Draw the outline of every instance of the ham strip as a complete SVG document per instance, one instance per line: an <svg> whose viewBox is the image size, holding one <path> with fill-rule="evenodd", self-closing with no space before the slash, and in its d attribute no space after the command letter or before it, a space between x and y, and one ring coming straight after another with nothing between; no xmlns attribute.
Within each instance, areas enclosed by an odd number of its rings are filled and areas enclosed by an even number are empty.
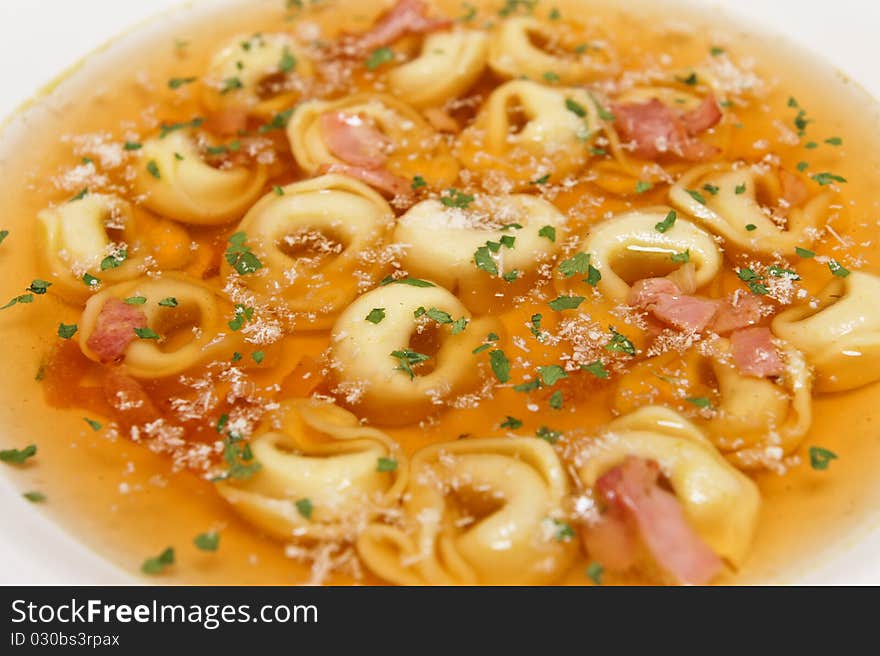
<svg viewBox="0 0 880 656"><path fill-rule="evenodd" d="M717 152L716 148L695 138L696 135L714 126L721 118L721 113L714 96L709 95L699 108L685 114L678 113L655 97L648 102L621 104L614 104L612 109L616 119L616 128L622 140L633 144L635 153L639 158L654 159L663 155L672 154L689 161L697 161L709 158Z"/></svg>
<svg viewBox="0 0 880 656"><path fill-rule="evenodd" d="M619 513L636 533L657 564L680 584L704 585L717 575L723 566L721 560L703 541L689 524L680 503L674 495L659 486L659 465L655 462L631 456L622 464L603 475L597 482L597 489L609 506L609 512Z"/></svg>
<svg viewBox="0 0 880 656"><path fill-rule="evenodd" d="M714 300L683 294L675 283L667 278L650 278L636 282L632 287L628 300L629 305L650 313L660 321L677 329L695 332L702 331L710 324L718 309L718 303Z"/></svg>
<svg viewBox="0 0 880 656"><path fill-rule="evenodd" d="M364 53L392 44L404 36L418 34L423 34L448 28L454 24L452 20L431 18L427 16L428 4L422 0L399 0L390 10L383 14L370 30L362 34L348 37L349 47L352 51Z"/></svg>
<svg viewBox="0 0 880 656"><path fill-rule="evenodd" d="M144 328L147 324L147 318L141 310L116 298L110 298L103 305L98 315L94 330L87 340L86 344L98 357L102 364L121 361L128 346L136 337L135 328Z"/></svg>
<svg viewBox="0 0 880 656"><path fill-rule="evenodd" d="M320 124L323 140L332 154L351 166L373 169L382 167L387 161L387 152L391 144L388 137L359 116L340 112L329 112L321 115Z"/></svg>
<svg viewBox="0 0 880 656"><path fill-rule="evenodd" d="M322 173L337 173L360 180L366 184L383 192L390 197L401 196L408 194L410 190L410 184L405 180L384 169L373 169L334 163L322 166Z"/></svg>
<svg viewBox="0 0 880 656"><path fill-rule="evenodd" d="M719 303L718 311L712 324L712 330L720 335L724 335L740 329L756 325L762 319L762 304L758 298L751 294L735 293Z"/></svg>
<svg viewBox="0 0 880 656"><path fill-rule="evenodd" d="M733 361L737 368L744 374L757 377L767 377L778 376L784 373L784 365L772 341L772 334L767 327L753 327L735 331L730 338Z"/></svg>

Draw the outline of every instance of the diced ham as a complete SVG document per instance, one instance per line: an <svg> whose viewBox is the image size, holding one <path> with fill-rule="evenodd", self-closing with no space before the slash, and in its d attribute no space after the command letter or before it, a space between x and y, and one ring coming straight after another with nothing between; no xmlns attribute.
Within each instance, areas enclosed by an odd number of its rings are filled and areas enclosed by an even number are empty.
<svg viewBox="0 0 880 656"><path fill-rule="evenodd" d="M422 0L399 0L390 10L383 14L370 30L360 35L351 36L349 47L358 52L368 52L392 44L404 36L408 35L429 33L450 27L454 21L427 17L428 4Z"/></svg>
<svg viewBox="0 0 880 656"><path fill-rule="evenodd" d="M321 115L320 124L323 140L332 154L352 166L373 169L382 167L387 160L387 152L390 146L390 139L359 115L342 112L329 112Z"/></svg>
<svg viewBox="0 0 880 656"><path fill-rule="evenodd" d="M205 127L211 132L225 136L235 136L247 130L248 124L248 110L242 107L229 107L213 114L207 122Z"/></svg>
<svg viewBox="0 0 880 656"><path fill-rule="evenodd" d="M322 173L337 173L351 177L379 190L391 197L407 195L410 191L410 184L404 179L399 177L384 169L373 169L333 163L322 167Z"/></svg>
<svg viewBox="0 0 880 656"><path fill-rule="evenodd" d="M733 361L739 371L747 375L758 377L767 377L778 376L784 373L784 364L776 348L772 342L772 334L767 327L753 327L735 331L730 338Z"/></svg>
<svg viewBox="0 0 880 656"><path fill-rule="evenodd" d="M101 363L105 364L121 360L129 344L136 338L135 329L146 327L147 319L144 313L135 306L127 304L116 298L109 298L102 307L97 318L94 330L87 340L86 345L99 359Z"/></svg>
<svg viewBox="0 0 880 656"><path fill-rule="evenodd" d="M689 136L695 136L713 127L721 121L723 115L714 95L709 94L698 107L682 115L681 120Z"/></svg>
<svg viewBox="0 0 880 656"><path fill-rule="evenodd" d="M712 330L720 335L724 335L743 328L756 325L762 317L762 303L755 295L735 293L720 302L716 316L712 324Z"/></svg>
<svg viewBox="0 0 880 656"><path fill-rule="evenodd" d="M661 321L679 330L698 332L704 330L711 322L717 311L717 301L690 295L682 295L660 294L656 302L651 309L653 315Z"/></svg>
<svg viewBox="0 0 880 656"><path fill-rule="evenodd" d="M656 563L660 567L679 583L701 585L706 584L719 573L722 567L722 561L705 543L688 522L681 505L673 494L660 487L659 480L660 471L657 463L630 455L623 464L603 475L597 482L596 488L611 508L620 513L637 533L641 541Z"/></svg>
<svg viewBox="0 0 880 656"><path fill-rule="evenodd" d="M582 541L585 548L593 560L600 563L607 569L620 572L628 570L638 565L639 547L638 535L627 519L623 510L618 505L611 505L600 517L596 522L592 523L581 532Z"/></svg>
<svg viewBox="0 0 880 656"><path fill-rule="evenodd" d="M717 301L681 293L677 285L667 278L650 278L636 282L632 287L628 299L629 305L651 313L655 318L677 329L698 332L706 328L710 323L715 315L718 305Z"/></svg>
<svg viewBox="0 0 880 656"><path fill-rule="evenodd" d="M633 144L635 155L647 159L654 159L663 155L671 154L693 162L709 158L717 152L716 148L695 138L695 136L716 124L721 117L720 111L713 96L709 96L699 108L682 115L655 98L647 102L620 104L615 104L612 108L616 121L616 128L622 140Z"/></svg>

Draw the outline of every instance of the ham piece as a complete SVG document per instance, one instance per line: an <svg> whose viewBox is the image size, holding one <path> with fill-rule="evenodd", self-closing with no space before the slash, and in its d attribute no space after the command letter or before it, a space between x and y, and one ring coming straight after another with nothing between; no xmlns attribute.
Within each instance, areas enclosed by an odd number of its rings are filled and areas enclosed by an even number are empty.
<svg viewBox="0 0 880 656"><path fill-rule="evenodd" d="M320 124L323 140L332 154L352 166L367 168L378 168L383 166L387 160L386 152L390 146L389 138L360 116L341 112L329 112L321 115Z"/></svg>
<svg viewBox="0 0 880 656"><path fill-rule="evenodd" d="M102 364L117 362L121 360L128 346L136 337L135 328L144 328L147 324L147 319L145 315L139 308L127 304L116 298L109 298L102 307L98 315L94 330L85 344L98 356Z"/></svg>
<svg viewBox="0 0 880 656"><path fill-rule="evenodd" d="M596 488L608 505L608 509L596 529L590 527L584 537L593 558L610 568L633 560L637 550L634 546L639 540L659 567L680 584L704 585L711 581L722 568L722 561L705 543L690 525L677 498L659 485L660 469L656 462L630 456L623 463L604 474L597 482Z"/></svg>
<svg viewBox="0 0 880 656"><path fill-rule="evenodd" d="M649 278L637 282L632 286L628 300L629 305L650 313L660 321L677 329L695 332L703 331L711 322L717 311L718 305L717 301L689 295L682 294L677 285L667 278Z"/></svg>
<svg viewBox="0 0 880 656"><path fill-rule="evenodd" d="M717 151L714 147L695 138L699 134L716 125L723 116L713 95L709 95L698 108L683 114L674 110L655 98L647 102L616 104L612 108L616 121L616 128L623 141L633 144L635 154L639 157L647 159L654 159L663 155L672 154L689 161L699 161L710 157Z"/></svg>
<svg viewBox="0 0 880 656"><path fill-rule="evenodd" d="M404 36L418 34L423 34L447 28L453 24L452 20L427 17L428 4L422 0L399 0L391 9L381 16L371 29L363 34L348 36L348 46L353 52L364 53L392 44Z"/></svg>
<svg viewBox="0 0 880 656"><path fill-rule="evenodd" d="M772 342L772 334L767 327L752 327L734 331L730 338L732 355L735 366L744 374L757 377L767 377L778 376L784 373L784 364Z"/></svg>

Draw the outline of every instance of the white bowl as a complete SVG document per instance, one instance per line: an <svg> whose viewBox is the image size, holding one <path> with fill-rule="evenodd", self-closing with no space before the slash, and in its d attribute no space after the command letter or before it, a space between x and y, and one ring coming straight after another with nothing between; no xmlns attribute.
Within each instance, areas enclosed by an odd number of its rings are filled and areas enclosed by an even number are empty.
<svg viewBox="0 0 880 656"><path fill-rule="evenodd" d="M111 0L4 0L0 9L0 61L4 62L0 118L10 114L70 64L117 35L153 15L182 4L180 0L143 0L134 3ZM802 47L817 51L815 56L843 71L875 97L880 97L880 70L876 65L876 40L880 30L880 4L859 0L835 0L832 12L825 3L806 3L801 0L706 0L692 4L718 9L765 33L778 35ZM29 505L0 471L0 498L4 499L4 528L0 535L0 562L4 562L1 584L112 584L137 583L133 576L94 554ZM793 582L815 584L880 584L880 526L851 540Z"/></svg>

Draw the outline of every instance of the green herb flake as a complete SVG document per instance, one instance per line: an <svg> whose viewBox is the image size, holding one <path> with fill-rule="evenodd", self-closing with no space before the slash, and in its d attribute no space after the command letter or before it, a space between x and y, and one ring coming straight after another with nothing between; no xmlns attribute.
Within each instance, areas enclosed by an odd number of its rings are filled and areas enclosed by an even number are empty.
<svg viewBox="0 0 880 656"><path fill-rule="evenodd" d="M244 85L242 81L239 77L234 76L224 79L221 85L220 90L221 95L225 95L244 88Z"/></svg>
<svg viewBox="0 0 880 656"><path fill-rule="evenodd" d="M37 451L37 447L35 444L31 444L20 450L18 449L14 449L0 450L0 461L9 464L14 464L18 465L23 464L28 460L36 455Z"/></svg>
<svg viewBox="0 0 880 656"><path fill-rule="evenodd" d="M420 175L416 175L413 179L411 186L411 190L416 190L420 188L427 187L428 184L424 178Z"/></svg>
<svg viewBox="0 0 880 656"><path fill-rule="evenodd" d="M465 209L476 199L473 195L465 193L455 188L450 188L445 192L447 193L440 198L442 204L447 207Z"/></svg>
<svg viewBox="0 0 880 656"><path fill-rule="evenodd" d="M597 378L602 379L609 379L609 373L600 359L594 362L587 365L581 365L581 369L590 373Z"/></svg>
<svg viewBox="0 0 880 656"><path fill-rule="evenodd" d="M288 47L285 47L283 51L281 59L278 66L279 70L284 73L290 73L294 71L297 64L297 60Z"/></svg>
<svg viewBox="0 0 880 656"><path fill-rule="evenodd" d="M394 369L403 372L409 375L410 379L413 380L415 375L412 367L430 359L429 355L422 354L409 349L395 350L390 355L399 361L399 365Z"/></svg>
<svg viewBox="0 0 880 656"><path fill-rule="evenodd" d="M282 112L275 114L269 122L261 126L258 131L261 134L265 134L269 132L280 130L285 130L295 108L291 108Z"/></svg>
<svg viewBox="0 0 880 656"><path fill-rule="evenodd" d="M220 534L214 530L209 532L201 533L194 538L193 542L198 550L210 552L215 552L218 550L220 541Z"/></svg>
<svg viewBox="0 0 880 656"><path fill-rule="evenodd" d="M160 170L156 161L151 159L147 162L146 169L150 174L150 175L156 179L161 179L161 174Z"/></svg>
<svg viewBox="0 0 880 656"><path fill-rule="evenodd" d="M149 558L144 561L141 567L141 571L145 574L154 575L160 574L168 567L174 564L175 560L175 553L173 547L168 547L158 556Z"/></svg>
<svg viewBox="0 0 880 656"><path fill-rule="evenodd" d="M153 340L158 340L160 336L153 330L147 326L142 328L134 328L134 332L138 338L142 339Z"/></svg>
<svg viewBox="0 0 880 656"><path fill-rule="evenodd" d="M847 183L846 179L838 175L827 172L821 172L823 173L818 173L811 176L819 185L826 186L835 182L840 183Z"/></svg>
<svg viewBox="0 0 880 656"><path fill-rule="evenodd" d="M199 78L195 77L175 77L168 80L168 87L173 90L176 90L186 85L190 84L194 82Z"/></svg>
<svg viewBox="0 0 880 656"><path fill-rule="evenodd" d="M395 472L398 468L398 462L396 459L385 457L379 457L377 461L377 467L376 471L382 473L386 473Z"/></svg>
<svg viewBox="0 0 880 656"><path fill-rule="evenodd" d="M757 226L754 224L749 223L751 224L746 224L745 229L750 232L756 230Z"/></svg>
<svg viewBox="0 0 880 656"><path fill-rule="evenodd" d="M694 200L703 205L706 205L706 200L704 196L699 192L695 190L686 190L686 193L691 196Z"/></svg>
<svg viewBox="0 0 880 656"><path fill-rule="evenodd" d="M510 416L506 416L505 421L500 424L500 428L507 428L513 430L517 430L523 426L523 422L515 417Z"/></svg>
<svg viewBox="0 0 880 656"><path fill-rule="evenodd" d="M126 151L135 151L139 150L143 148L142 144L138 142L126 141L124 144L123 149Z"/></svg>
<svg viewBox="0 0 880 656"><path fill-rule="evenodd" d="M488 245L480 247L474 253L473 260L477 268L478 268L488 273L493 276L497 276L499 272L497 264L490 252L490 247Z"/></svg>
<svg viewBox="0 0 880 656"><path fill-rule="evenodd" d="M556 231L555 227L547 225L542 227L538 232L538 235L547 239L550 241L555 243L556 239Z"/></svg>
<svg viewBox="0 0 880 656"><path fill-rule="evenodd" d="M68 324L60 323L58 327L57 334L60 338L65 339L69 339L73 337L77 332L78 328L77 324Z"/></svg>
<svg viewBox="0 0 880 656"><path fill-rule="evenodd" d="M709 398L705 397L687 397L686 401L699 408L703 409L711 407L711 402Z"/></svg>
<svg viewBox="0 0 880 656"><path fill-rule="evenodd" d="M655 224L655 230L661 233L665 233L673 227L677 218L677 214L674 210L670 210L664 219L664 220Z"/></svg>
<svg viewBox="0 0 880 656"><path fill-rule="evenodd" d="M124 262L125 262L128 256L127 250L122 249L104 258L100 265L100 269L104 271L117 268Z"/></svg>
<svg viewBox="0 0 880 656"><path fill-rule="evenodd" d="M536 432L536 437L544 440L551 444L555 444L562 435L561 431L558 431L551 429L546 426L540 426Z"/></svg>
<svg viewBox="0 0 880 656"><path fill-rule="evenodd" d="M548 402L550 407L557 410L562 409L564 402L564 396L562 390L557 390L549 397Z"/></svg>
<svg viewBox="0 0 880 656"><path fill-rule="evenodd" d="M538 373L544 385L551 386L559 381L568 377L567 373L562 366L554 364L546 366L538 367Z"/></svg>
<svg viewBox="0 0 880 656"><path fill-rule="evenodd" d="M565 278L570 278L576 275L588 273L590 261L590 254L579 252L571 257L561 262L558 267L559 273Z"/></svg>
<svg viewBox="0 0 880 656"><path fill-rule="evenodd" d="M653 188L653 183L646 181L640 180L636 182L635 189L635 193L640 194L645 193Z"/></svg>
<svg viewBox="0 0 880 656"><path fill-rule="evenodd" d="M34 298L33 294L24 294L13 298L6 304L0 308L0 310L4 310L9 308L17 304L29 304L33 302Z"/></svg>
<svg viewBox="0 0 880 656"><path fill-rule="evenodd" d="M548 303L550 308L555 311L563 311L578 308L585 299L586 297L565 295L566 296L560 296Z"/></svg>
<svg viewBox="0 0 880 656"><path fill-rule="evenodd" d="M389 47L382 47L373 51L368 57L365 62L365 67L370 71L375 71L381 66L394 60L395 56L394 52Z"/></svg>
<svg viewBox="0 0 880 656"><path fill-rule="evenodd" d="M409 277L399 279L395 279L391 276L388 276L380 282L380 286L385 286L391 284L402 284L422 288L436 287L433 283L427 281Z"/></svg>
<svg viewBox="0 0 880 656"><path fill-rule="evenodd" d="M573 528L566 522L553 519L553 521L555 528L555 537L558 542L566 542L576 537L576 534Z"/></svg>
<svg viewBox="0 0 880 656"><path fill-rule="evenodd" d="M841 278L845 278L849 276L851 272L842 265L835 259L831 259L828 263L828 267L830 271L833 275Z"/></svg>
<svg viewBox="0 0 880 656"><path fill-rule="evenodd" d="M190 121L171 124L162 124L160 127L160 139L164 139L171 133L187 129L197 129L204 123L204 119L197 117Z"/></svg>
<svg viewBox="0 0 880 656"><path fill-rule="evenodd" d="M314 507L313 504L309 498L304 498L295 502L295 505L300 515L307 520L310 520L313 514Z"/></svg>
<svg viewBox="0 0 880 656"><path fill-rule="evenodd" d="M530 184L535 185L543 185L547 183L550 179L551 175L549 173L542 176L531 181Z"/></svg>
<svg viewBox="0 0 880 656"><path fill-rule="evenodd" d="M48 499L44 493L37 491L30 491L25 493L21 496L27 500L33 503L43 503Z"/></svg>
<svg viewBox="0 0 880 656"><path fill-rule="evenodd" d="M670 256L671 261L675 263L688 263L690 260L689 248L688 250L679 253L675 253Z"/></svg>
<svg viewBox="0 0 880 656"><path fill-rule="evenodd" d="M96 432L100 431L102 427L101 423L84 416L83 421L88 424L91 429Z"/></svg>
<svg viewBox="0 0 880 656"><path fill-rule="evenodd" d="M506 355L503 350L497 349L490 352L490 366L497 380L503 384L508 383L510 379L510 363Z"/></svg>
<svg viewBox="0 0 880 656"><path fill-rule="evenodd" d="M824 471L828 469L832 460L838 459L837 454L827 449L821 447L811 446L809 450L810 462L812 469L819 471Z"/></svg>
<svg viewBox="0 0 880 656"><path fill-rule="evenodd" d="M95 287L100 284L101 280L97 278L86 272L82 277L82 282L91 288Z"/></svg>
<svg viewBox="0 0 880 656"><path fill-rule="evenodd" d="M365 318L365 320L371 323L375 324L379 324L386 317L385 308L373 308L368 314Z"/></svg>
<svg viewBox="0 0 880 656"><path fill-rule="evenodd" d="M741 183L735 187L735 194L738 195L745 193L747 188L745 183Z"/></svg>
<svg viewBox="0 0 880 656"><path fill-rule="evenodd" d="M611 327L610 329L612 334L611 340L604 346L605 350L612 352L620 352L632 356L636 356L636 350L634 345L628 338Z"/></svg>
<svg viewBox="0 0 880 656"><path fill-rule="evenodd" d="M839 146L843 144L843 142L842 138L838 137L832 137L825 140L825 143L829 145L835 146Z"/></svg>
<svg viewBox="0 0 880 656"><path fill-rule="evenodd" d="M725 54L725 49L721 47L717 46L713 46L710 50L710 54L714 57L717 57L722 55Z"/></svg>
<svg viewBox="0 0 880 656"><path fill-rule="evenodd" d="M586 576L595 584L601 586L603 581L604 569L602 565L596 562L592 562L586 569Z"/></svg>
<svg viewBox="0 0 880 656"><path fill-rule="evenodd" d="M252 251L250 247L246 245L247 237L246 232L237 232L229 237L228 243L230 244L225 253L225 258L228 264L234 268L241 275L245 275L253 273L257 271L263 267L262 263Z"/></svg>

